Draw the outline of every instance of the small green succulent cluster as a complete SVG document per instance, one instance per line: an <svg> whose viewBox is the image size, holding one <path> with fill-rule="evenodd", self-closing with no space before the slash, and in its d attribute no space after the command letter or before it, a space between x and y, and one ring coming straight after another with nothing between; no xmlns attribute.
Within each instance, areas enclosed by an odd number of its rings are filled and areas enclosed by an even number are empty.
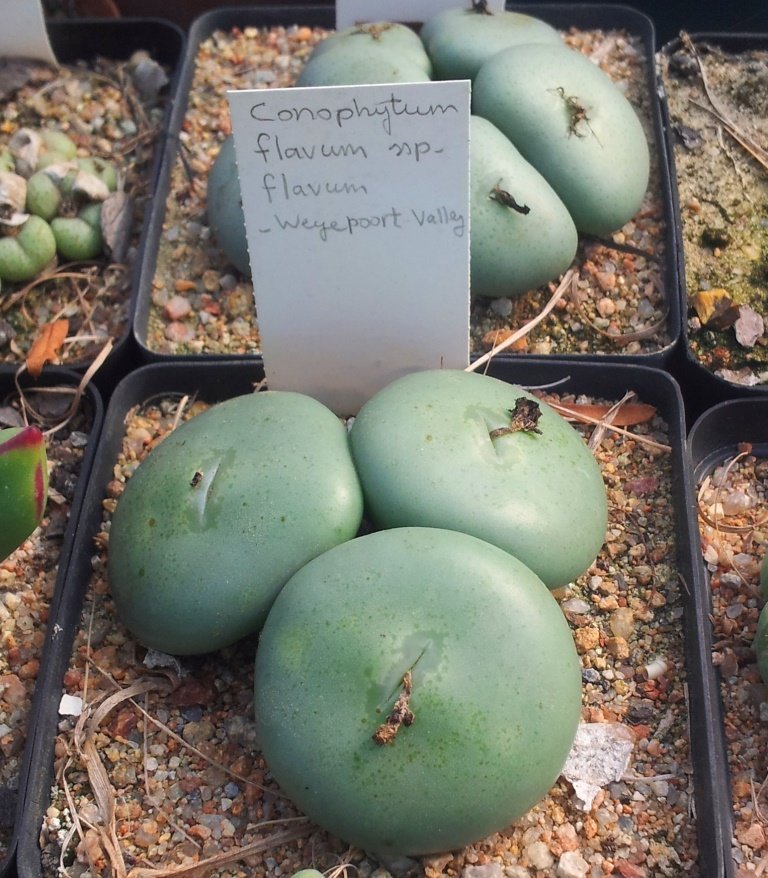
<svg viewBox="0 0 768 878"><path fill-rule="evenodd" d="M117 187L117 172L113 164L99 157L78 155L76 144L63 132L53 129L23 129L18 131L0 154L0 281L27 282L33 279L58 255L66 260L76 261L97 258L103 250L101 219L102 203Z"/></svg>

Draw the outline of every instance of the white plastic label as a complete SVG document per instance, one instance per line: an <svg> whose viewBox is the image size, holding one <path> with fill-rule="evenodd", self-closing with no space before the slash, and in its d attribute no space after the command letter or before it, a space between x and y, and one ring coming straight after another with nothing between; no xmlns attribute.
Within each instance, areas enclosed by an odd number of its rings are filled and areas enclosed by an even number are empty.
<svg viewBox="0 0 768 878"><path fill-rule="evenodd" d="M0 58L16 57L38 59L55 65L58 63L51 47L45 23L41 0L0 0L0 19L3 23L0 33Z"/></svg>
<svg viewBox="0 0 768 878"><path fill-rule="evenodd" d="M340 29L364 22L386 21L409 22L424 22L444 9L461 6L460 0L336 0L336 28ZM485 0L485 4L490 12L499 12L505 9L505 0ZM472 0L466 0L467 9L472 6Z"/></svg>
<svg viewBox="0 0 768 878"><path fill-rule="evenodd" d="M373 393L400 375L425 368L465 368L469 355L469 85L468 81L240 91L228 92L268 387L309 393L343 415L354 414Z"/></svg>

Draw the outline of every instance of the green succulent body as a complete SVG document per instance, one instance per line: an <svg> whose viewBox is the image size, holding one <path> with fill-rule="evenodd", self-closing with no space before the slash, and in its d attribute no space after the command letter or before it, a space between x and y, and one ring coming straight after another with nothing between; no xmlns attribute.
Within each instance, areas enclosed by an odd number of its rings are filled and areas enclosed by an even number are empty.
<svg viewBox="0 0 768 878"><path fill-rule="evenodd" d="M49 224L42 218L33 214L26 221L15 235L8 235L0 239L0 279L12 282L26 282L36 277L54 257L56 253L56 240Z"/></svg>
<svg viewBox="0 0 768 878"><path fill-rule="evenodd" d="M94 175L104 183L110 192L116 191L118 181L117 172L115 166L107 160L96 157L85 157L77 160L77 164L80 169Z"/></svg>
<svg viewBox="0 0 768 878"><path fill-rule="evenodd" d="M40 217L49 222L58 214L62 201L62 194L60 189L49 174L42 170L38 170L30 177L27 183L26 211Z"/></svg>
<svg viewBox="0 0 768 878"><path fill-rule="evenodd" d="M232 398L216 405L178 428L142 462L119 500L110 531L109 581L120 617L142 644L173 654L195 654L219 649L260 628L275 597L286 580L308 560L356 534L362 517L362 495L349 452L346 430L332 412L310 397L288 392L271 391Z"/></svg>
<svg viewBox="0 0 768 878"><path fill-rule="evenodd" d="M210 171L207 186L207 209L209 225L216 242L230 262L246 277L251 274L242 201L235 154L234 139L231 134L223 143Z"/></svg>
<svg viewBox="0 0 768 878"><path fill-rule="evenodd" d="M4 559L29 536L42 519L47 497L48 480L44 439L37 427L0 429L0 560Z"/></svg>
<svg viewBox="0 0 768 878"><path fill-rule="evenodd" d="M101 215L101 203L90 203L81 209L76 217L56 217L51 222L51 226L56 242L57 251L62 256L71 261L93 259L101 253L103 246L103 238L100 221Z"/></svg>
<svg viewBox="0 0 768 878"><path fill-rule="evenodd" d="M50 156L54 156L56 160L71 160L75 158L77 154L77 146L68 135L55 129L42 129L40 134L44 150L43 154L46 158Z"/></svg>
<svg viewBox="0 0 768 878"><path fill-rule="evenodd" d="M301 568L282 589L269 613L257 648L254 690L257 735L267 765L282 789L307 816L346 842L381 856L412 856L459 848L502 828L525 813L549 790L563 767L579 721L581 686L579 661L567 621L545 585L526 566L503 550L468 535L432 528L400 528L368 534L330 549Z"/></svg>
<svg viewBox="0 0 768 878"><path fill-rule="evenodd" d="M758 621L755 637L753 643L753 648L756 655L758 669L760 676L764 683L768 684L768 604L766 604L761 611Z"/></svg>

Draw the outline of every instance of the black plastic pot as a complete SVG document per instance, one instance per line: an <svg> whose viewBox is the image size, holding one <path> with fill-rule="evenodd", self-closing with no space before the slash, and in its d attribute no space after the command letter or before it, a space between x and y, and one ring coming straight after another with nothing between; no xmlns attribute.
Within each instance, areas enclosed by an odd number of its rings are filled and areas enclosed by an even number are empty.
<svg viewBox="0 0 768 878"><path fill-rule="evenodd" d="M63 587L72 561L76 530L90 472L95 456L104 415L101 397L96 389L88 386L80 403L87 415L90 425L89 442L80 467L77 484L71 505L68 523L61 543L54 595L49 610L49 619L40 660L40 667L29 715L27 719L27 737L18 780L18 791L13 829L6 857L0 863L0 878L15 874L15 853L22 824L26 823L29 806L29 789L33 782L35 772L32 753L37 745L46 709L45 702L46 694L59 685L55 672L51 675L51 661L58 648L59 633L55 623L63 597ZM56 369L45 369L39 380L33 380L28 374L21 377L21 386L29 393L38 388L64 387L77 388L80 377L70 370ZM0 374L0 405L7 397L15 395L13 375Z"/></svg>
<svg viewBox="0 0 768 878"><path fill-rule="evenodd" d="M330 28L334 26L333 8L327 5L291 5L280 6L233 7L209 11L195 20L191 27L179 88L179 98L173 114L150 224L149 243L145 252L133 321L135 338L143 361L147 363L184 360L209 361L214 359L241 360L244 356L234 355L190 354L176 355L155 351L148 346L148 323L150 318L152 285L171 183L171 174L179 155L179 136L186 113L190 86L194 75L198 45L216 30L298 24ZM544 3L540 4L507 4L507 8L537 16L560 29L576 28L589 29L622 30L641 37L647 65L647 86L659 165L665 224L667 232L664 260L660 270L668 308L666 327L670 342L658 351L641 354L624 354L618 346L614 352L598 355L577 354L557 355L562 359L582 362L597 358L602 362L636 362L644 365L664 367L669 363L680 334L680 313L676 262L673 244L673 216L670 181L660 105L656 89L654 52L655 40L653 24L647 16L628 6L581 3ZM526 355L503 353L499 357L519 358Z"/></svg>
<svg viewBox="0 0 768 878"><path fill-rule="evenodd" d="M498 378L527 386L548 385L558 381L557 391L618 399L628 390L635 390L641 400L656 407L669 426L673 472L671 505L677 520L678 573L686 583L696 584L682 592L688 691L690 695L690 738L702 878L723 877L729 838L722 825L725 775L717 723L717 685L711 664L706 595L701 582L692 578L698 545L691 503L690 465L686 450L682 399L676 382L663 372L638 366L593 363L566 363L530 358L523 361L494 361L488 373ZM98 453L85 497L76 546L56 615L51 618L61 629L46 676L29 780L25 811L19 833L18 878L37 878L41 875L39 837L40 825L50 798L57 713L62 684L89 579L93 535L99 530L106 485L113 477L113 466L122 441L125 415L130 408L154 396L192 394L211 403L250 391L263 374L260 362L151 364L135 371L118 384L110 402Z"/></svg>
<svg viewBox="0 0 768 878"><path fill-rule="evenodd" d="M167 105L154 153L147 190L150 194L155 187L159 172L164 140L178 85L178 74L186 43L186 36L178 26L161 18L131 19L53 19L46 24L54 53L61 64L87 63L98 57L122 60L129 58L136 50L145 50L169 71L169 83L167 87ZM149 202L146 207L131 282L131 301L125 301L125 325L108 358L98 371L94 380L100 391L106 396L119 378L130 368L134 352L130 320L134 309L132 302L137 287L139 267L144 258L150 214ZM91 364L92 359L67 363L67 368L83 374ZM3 363L0 367L0 374L13 373L19 364Z"/></svg>
<svg viewBox="0 0 768 878"><path fill-rule="evenodd" d="M675 370L686 389L686 405L692 420L714 404L739 397L765 397L768 392L768 384L752 386L732 382L717 375L701 363L692 352L687 316L689 290L687 284L683 233L675 157L675 144L678 137L673 126L662 76L659 74L659 84L672 189L674 246L677 262L680 296L679 309L681 316L681 340L676 356ZM758 49L768 49L768 34L724 33L691 33L691 39L698 45L705 43L716 46L729 53ZM681 48L681 39L676 39L662 46L661 55L669 57Z"/></svg>
<svg viewBox="0 0 768 878"><path fill-rule="evenodd" d="M698 484L717 467L737 454L741 443L752 444L755 454L768 457L768 398L747 398L726 400L706 411L698 419L690 431L688 441L693 471L693 485ZM727 843L726 876L733 876L737 870L730 851L730 840L733 834L734 814L728 779L728 764L725 752L722 704L718 693L717 703L713 705L712 719L716 724L714 732L722 741L725 778L721 820ZM694 570L694 587L704 595L708 605L707 612L711 612L709 577L704 560L699 551Z"/></svg>

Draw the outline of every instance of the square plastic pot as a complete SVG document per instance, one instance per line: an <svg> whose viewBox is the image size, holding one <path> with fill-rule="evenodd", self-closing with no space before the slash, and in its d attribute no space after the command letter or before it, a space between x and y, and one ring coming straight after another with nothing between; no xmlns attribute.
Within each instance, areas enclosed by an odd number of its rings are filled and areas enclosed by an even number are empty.
<svg viewBox="0 0 768 878"><path fill-rule="evenodd" d="M128 59L135 51L144 50L166 69L169 80L164 92L165 108L162 123L159 128L147 182L147 200L139 234L138 248L130 277L130 292L122 306L124 313L123 328L104 364L98 369L94 380L100 391L107 395L116 381L129 368L134 352L131 322L140 266L144 258L149 222L151 195L156 185L170 113L175 101L179 70L186 43L186 35L177 25L160 18L111 19L97 18L68 19L63 18L47 21L47 28L54 53L61 64L88 63L98 57L119 60ZM84 358L66 363L67 368L82 374L92 365L94 358ZM20 363L0 363L0 374L12 374Z"/></svg>
<svg viewBox="0 0 768 878"><path fill-rule="evenodd" d="M88 386L79 404L89 423L88 445L80 464L66 528L61 538L54 592L49 609L44 644L36 658L41 662L29 711L25 721L26 740L18 777L16 801L13 811L13 826L6 855L0 862L0 877L6 878L15 874L15 854L22 824L27 822L30 805L29 794L34 785L34 770L31 758L46 715L46 696L61 680L54 666L54 657L58 650L58 631L55 621L61 609L64 583L67 576L72 558L76 531L90 472L95 456L104 415L101 397L96 388ZM68 370L47 368L37 381L27 374L19 380L25 392L32 393L37 389L63 387L73 390L78 386L80 379L76 373ZM0 406L8 397L17 395L13 375L0 374ZM58 537L52 533L48 536L44 532L44 537L53 543Z"/></svg>
<svg viewBox="0 0 768 878"><path fill-rule="evenodd" d="M151 348L149 325L152 313L152 291L169 197L172 193L172 175L175 164L184 159L182 132L189 100L189 92L195 71L198 48L214 31L294 24L330 28L334 26L333 9L327 5L261 5L248 8L232 7L206 12L193 22L182 69L178 100L171 119L168 139L150 222L149 241L141 271L133 321L135 339L144 363L166 361L259 358L259 354L241 355L230 353L171 354ZM539 4L508 4L509 9L537 16L563 31L573 27L584 29L624 30L641 38L647 73L646 84L656 152L665 230L665 255L658 268L666 299L666 332L669 342L649 353L628 354L617 344L613 350L599 354L562 354L558 358L572 361L635 362L645 365L664 367L670 363L680 332L680 314L676 257L674 253L671 189L660 105L655 82L655 40L653 24L647 16L627 6L592 4L543 3ZM497 357L514 359L524 355L502 352Z"/></svg>
<svg viewBox="0 0 768 878"><path fill-rule="evenodd" d="M700 578L693 578L699 544L691 502L691 467L687 452L681 394L675 381L662 371L634 365L570 363L530 358L492 363L488 373L497 378L529 387L555 385L556 392L581 394L612 400L621 398L629 390L635 391L639 399L655 407L668 426L672 474L669 504L676 521L676 572L687 587L680 589L685 668L688 691L690 743L699 852L699 874L704 878L724 877L729 838L724 822L725 773L717 721L717 685L711 662L706 593ZM59 631L55 654L46 670L39 727L35 736L24 812L19 833L18 878L38 878L41 874L39 839L41 823L50 800L58 706L62 693L62 678L68 663L90 577L93 536L99 531L106 486L114 477L114 464L123 439L125 416L132 407L154 397L188 395L212 403L251 391L263 375L260 363L181 363L148 365L133 372L118 385L111 399L97 456L87 490L68 576L61 593L56 615L51 617Z"/></svg>
<svg viewBox="0 0 768 878"><path fill-rule="evenodd" d="M737 454L742 443L752 444L755 455L768 458L768 397L733 398L722 402L702 413L691 429L688 440L692 465L694 488L707 476ZM712 706L713 733L716 747L721 751L724 773L720 821L724 831L727 876L734 876L738 868L731 852L731 841L735 824L734 804L730 795L731 787L719 684L718 695ZM706 614L713 613L710 588L710 576L700 550L694 568L694 587L704 595Z"/></svg>
<svg viewBox="0 0 768 878"><path fill-rule="evenodd" d="M673 367L686 390L686 403L691 421L716 403L740 397L764 398L768 393L768 384L748 385L728 380L706 367L695 355L691 346L691 334L688 321L688 296L697 291L690 288L687 273L677 165L675 157L676 151L684 148L670 111L663 75L660 68L658 85L661 101L672 191L674 250L676 256L680 299L678 307L681 315L680 344L675 354ZM768 34L728 33L707 33L690 33L690 38L696 46L711 45L731 54L754 50L768 50ZM679 38L666 43L659 51L664 64L684 46ZM706 156L700 153L702 162L706 162Z"/></svg>

